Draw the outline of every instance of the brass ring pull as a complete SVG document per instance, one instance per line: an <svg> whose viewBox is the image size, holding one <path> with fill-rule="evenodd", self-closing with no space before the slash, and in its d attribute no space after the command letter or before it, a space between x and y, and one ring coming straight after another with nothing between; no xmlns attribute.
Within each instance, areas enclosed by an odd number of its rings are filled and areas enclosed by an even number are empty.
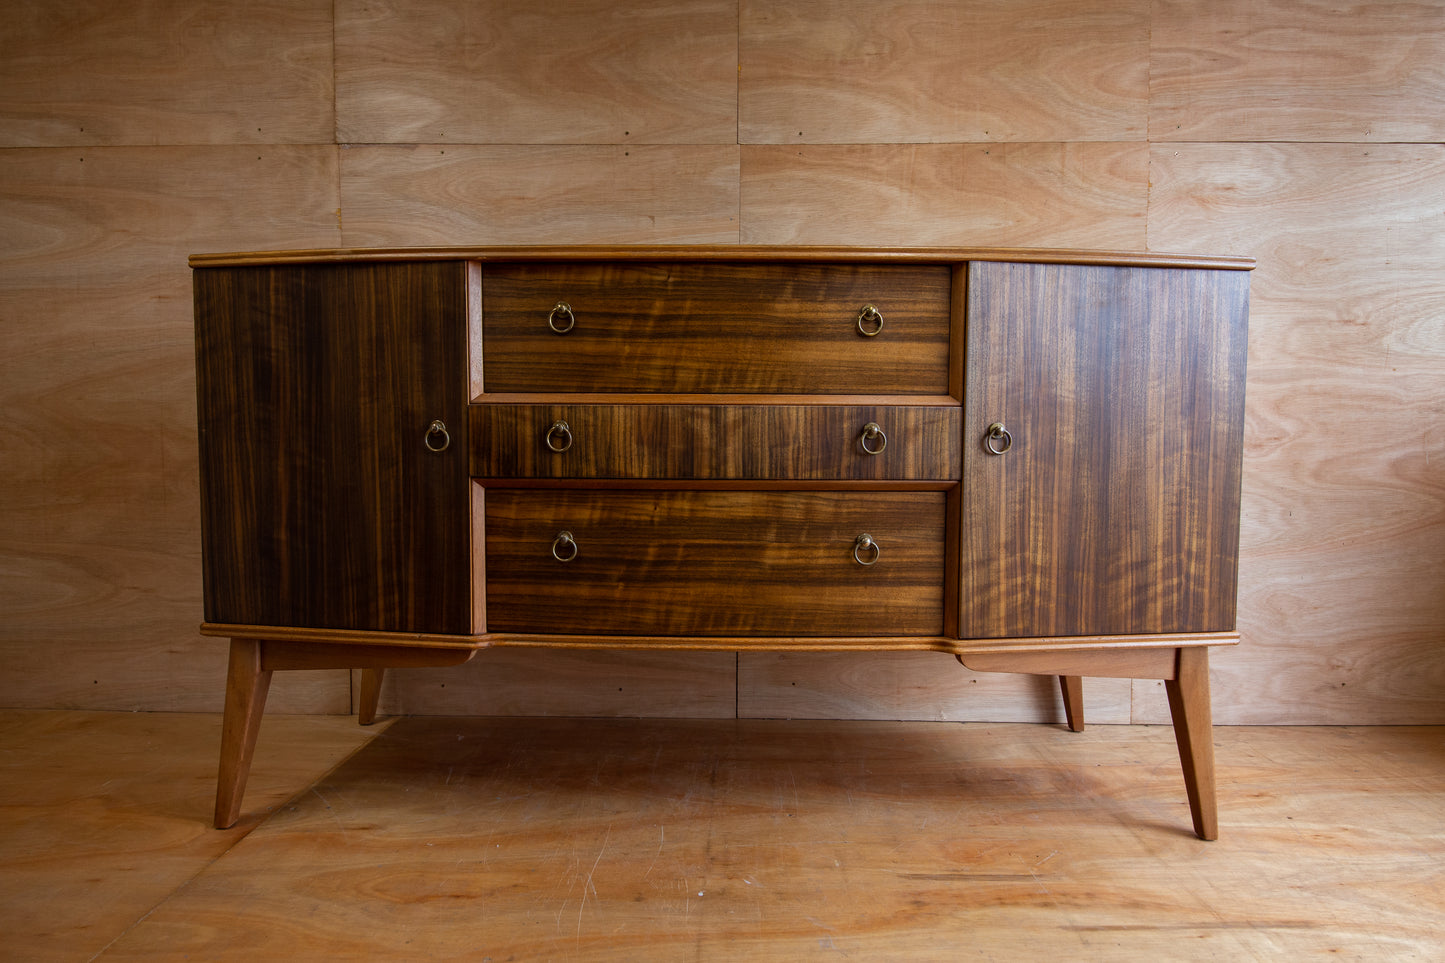
<svg viewBox="0 0 1445 963"><path fill-rule="evenodd" d="M877 563L881 554L881 550L877 542L872 539L871 535L866 533L858 535L853 548L853 557L858 564L865 566L871 566ZM859 552L871 552L871 556L866 561Z"/></svg>
<svg viewBox="0 0 1445 963"><path fill-rule="evenodd" d="M424 436L424 443L427 449L435 453L443 452L449 448L451 440L445 424L440 419L431 421ZM434 439L440 437L440 444L434 444Z"/></svg>
<svg viewBox="0 0 1445 963"><path fill-rule="evenodd" d="M869 422L863 429L859 439L860 446L869 455L879 455L886 449L887 441L886 435L878 424Z"/></svg>
<svg viewBox="0 0 1445 963"><path fill-rule="evenodd" d="M553 556L557 561L565 563L574 560L578 555L579 549L574 537L569 531L561 531L552 542L551 551Z"/></svg>
<svg viewBox="0 0 1445 963"><path fill-rule="evenodd" d="M883 317L880 311L873 304L867 304L861 309L857 322L858 331L862 336L873 337L879 334L883 328Z"/></svg>
<svg viewBox="0 0 1445 963"><path fill-rule="evenodd" d="M560 453L567 451L572 446L573 438L569 425L563 420L558 420L551 425L546 432L545 439L548 448L553 452Z"/></svg>
<svg viewBox="0 0 1445 963"><path fill-rule="evenodd" d="M575 325L575 316L569 304L564 301L559 301L549 313L547 320L548 326L554 333L565 334L571 331Z"/></svg>
<svg viewBox="0 0 1445 963"><path fill-rule="evenodd" d="M1012 436L1002 423L993 423L989 427L984 440L984 446L990 454L1001 455L1009 451L1012 445Z"/></svg>

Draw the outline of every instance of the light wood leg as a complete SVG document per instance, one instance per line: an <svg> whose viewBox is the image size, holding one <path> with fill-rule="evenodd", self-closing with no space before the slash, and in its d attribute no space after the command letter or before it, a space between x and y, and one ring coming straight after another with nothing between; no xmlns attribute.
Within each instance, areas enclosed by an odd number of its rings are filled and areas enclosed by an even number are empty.
<svg viewBox="0 0 1445 963"><path fill-rule="evenodd" d="M1059 677L1068 728L1075 732L1084 732L1083 690L1082 677L1078 676L1061 675Z"/></svg>
<svg viewBox="0 0 1445 963"><path fill-rule="evenodd" d="M360 725L371 725L376 718L382 684L385 672L385 667L379 668L367 668L361 670L361 681L358 711L358 720Z"/></svg>
<svg viewBox="0 0 1445 963"><path fill-rule="evenodd" d="M1165 683L1195 831L1202 840L1218 839L1218 824L1209 680L1208 648L1204 647L1186 647L1177 650L1178 666L1175 679L1166 679Z"/></svg>
<svg viewBox="0 0 1445 963"><path fill-rule="evenodd" d="M271 671L262 668L261 644L258 640L237 638L231 640L214 820L216 829L226 829L235 824L239 817L241 804L272 675Z"/></svg>

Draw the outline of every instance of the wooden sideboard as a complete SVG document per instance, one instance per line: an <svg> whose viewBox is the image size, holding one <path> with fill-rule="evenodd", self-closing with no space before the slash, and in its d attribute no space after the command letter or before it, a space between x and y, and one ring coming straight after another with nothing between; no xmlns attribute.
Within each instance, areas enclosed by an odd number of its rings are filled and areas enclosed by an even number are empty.
<svg viewBox="0 0 1445 963"><path fill-rule="evenodd" d="M232 639L215 825L235 823L272 671L311 668L362 668L361 721L371 721L386 668L461 664L489 646L940 651L973 669L1059 676L1070 728L1082 728L1082 676L1165 680L1196 834L1217 837L1207 648L1233 643L1250 259L1021 250L724 247L455 248L194 255L206 634Z"/></svg>

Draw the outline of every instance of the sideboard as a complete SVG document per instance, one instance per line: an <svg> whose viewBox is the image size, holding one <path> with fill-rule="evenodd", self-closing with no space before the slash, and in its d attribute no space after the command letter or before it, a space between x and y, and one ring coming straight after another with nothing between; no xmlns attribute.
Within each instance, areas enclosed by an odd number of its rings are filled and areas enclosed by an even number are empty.
<svg viewBox="0 0 1445 963"><path fill-rule="evenodd" d="M314 668L362 669L361 722L372 721L385 669L460 664L489 646L805 650L935 650L972 669L1058 676L1070 729L1083 728L1082 677L1159 678L1166 685L1195 833L1211 840L1217 831L1208 670L1209 647L1233 644L1250 259L1067 251L679 246L384 249L193 255L206 634L231 639L215 825L235 823L272 671Z"/></svg>

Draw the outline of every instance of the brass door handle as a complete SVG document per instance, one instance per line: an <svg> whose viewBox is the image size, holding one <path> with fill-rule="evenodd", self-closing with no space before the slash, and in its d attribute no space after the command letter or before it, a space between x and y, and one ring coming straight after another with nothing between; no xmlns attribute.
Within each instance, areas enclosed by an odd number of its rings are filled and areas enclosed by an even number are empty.
<svg viewBox="0 0 1445 963"><path fill-rule="evenodd" d="M887 441L887 436L878 424L870 422L863 429L859 439L859 444L868 455L879 455L886 449Z"/></svg>
<svg viewBox="0 0 1445 963"><path fill-rule="evenodd" d="M428 450L437 453L443 452L449 448L451 440L445 424L440 419L431 421L424 436L424 443Z"/></svg>
<svg viewBox="0 0 1445 963"><path fill-rule="evenodd" d="M866 303L860 311L857 321L857 327L860 335L867 337L877 336L883 330L883 316L876 306Z"/></svg>
<svg viewBox="0 0 1445 963"><path fill-rule="evenodd" d="M560 562L569 562L575 559L580 551L575 538L570 531L561 531L552 542L551 550L553 557Z"/></svg>
<svg viewBox="0 0 1445 963"><path fill-rule="evenodd" d="M571 307L566 301L559 301L548 314L547 321L548 327L557 334L565 334L571 331L575 325L576 319Z"/></svg>
<svg viewBox="0 0 1445 963"><path fill-rule="evenodd" d="M867 533L858 535L853 548L853 557L858 564L865 566L871 566L877 563L881 555L881 550L877 542ZM872 553L866 560L859 553Z"/></svg>
<svg viewBox="0 0 1445 963"><path fill-rule="evenodd" d="M545 436L545 443L550 450L557 453L565 452L572 446L573 436L569 425L563 420L556 420L548 429Z"/></svg>
<svg viewBox="0 0 1445 963"><path fill-rule="evenodd" d="M984 446L989 453L995 455L1002 455L1011 449L1012 443L1012 436L1006 427L1001 423L993 423L989 427L983 441Z"/></svg>

